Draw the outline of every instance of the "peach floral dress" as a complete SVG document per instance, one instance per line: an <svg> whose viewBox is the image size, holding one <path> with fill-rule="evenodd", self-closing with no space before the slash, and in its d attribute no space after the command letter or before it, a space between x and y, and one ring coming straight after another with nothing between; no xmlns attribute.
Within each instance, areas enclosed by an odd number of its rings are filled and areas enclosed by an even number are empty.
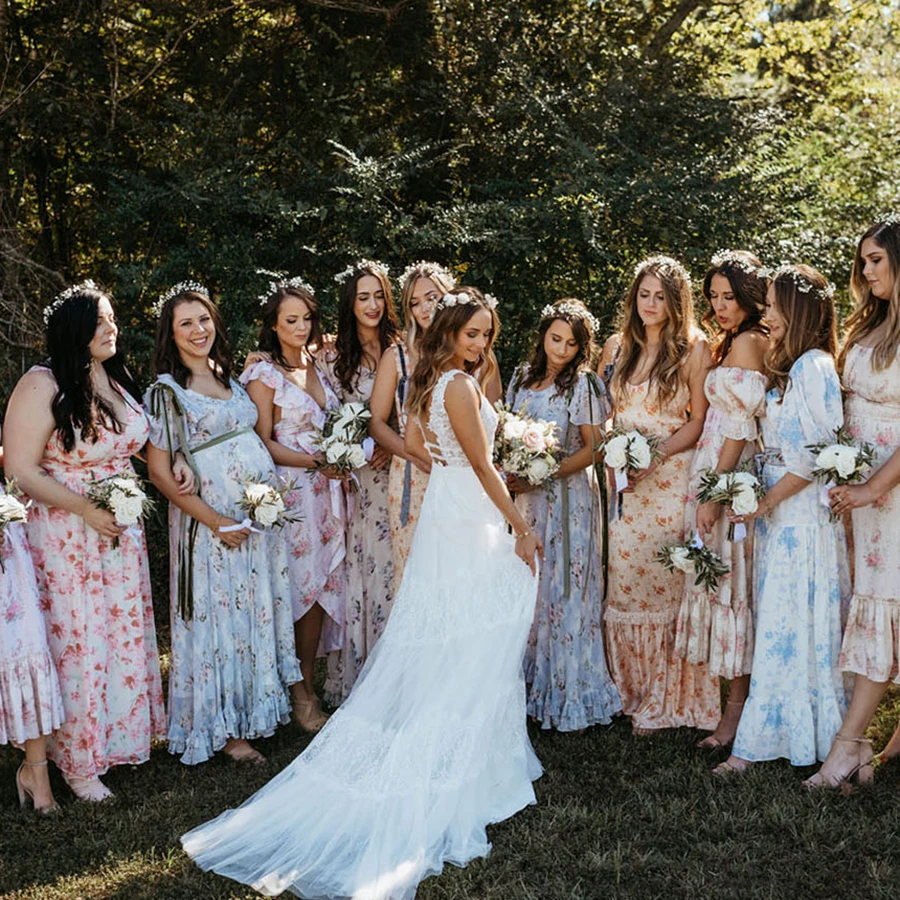
<svg viewBox="0 0 900 900"><path fill-rule="evenodd" d="M721 678L731 679L751 672L753 652L753 617L751 594L753 528L750 524L744 541L732 542L727 539L728 523L723 512L717 521L712 539L707 543L731 570L719 579L718 590L714 593L695 585L693 578L687 579L677 622L676 652L692 663L708 663L710 671ZM717 466L720 453L727 438L746 441L740 462L747 465L756 450L757 417L765 414L766 380L762 373L737 367L718 366L710 371L705 382L705 394L710 403L702 434L696 446L690 472L684 522L685 540L696 533L697 495L700 479L704 472Z"/></svg>
<svg viewBox="0 0 900 900"><path fill-rule="evenodd" d="M88 526L80 515L34 501L27 526L52 657L57 667L64 706L65 722L48 741L48 755L64 772L90 778L104 774L111 766L141 763L149 757L151 740L165 736L165 717L152 604L147 550L141 523L123 534L117 545ZM143 449L150 429L138 402L125 394L127 412L121 433L101 427L96 443L84 441L77 432L73 452L64 451L54 432L47 444L41 465L48 474L77 494L84 494L91 481L133 471L131 457Z"/></svg>
<svg viewBox="0 0 900 900"><path fill-rule="evenodd" d="M839 663L841 670L863 675L875 682L900 681L900 528L900 489L896 487L873 504L852 510L855 564L854 590ZM900 446L900 354L884 370L875 371L872 365L872 349L856 344L849 349L844 372L844 384L848 394L845 407L846 426L855 439L869 442L875 449L874 470L883 465Z"/></svg>
<svg viewBox="0 0 900 900"><path fill-rule="evenodd" d="M605 617L609 668L622 700L624 713L631 716L634 728L657 729L684 726L712 730L721 716L718 680L706 665L690 663L675 653L676 622L684 590L684 575L677 571L668 571L653 558L662 547L682 541L685 504L692 450L674 455L657 467L653 474L636 485L633 493L622 494L622 515L617 514L615 499L611 500L611 520L609 528L609 567ZM674 398L662 406L657 401L655 387L649 381L636 385L625 384L624 396L613 399L613 421L616 426L665 439L679 429L688 419L689 389L681 384Z"/></svg>
<svg viewBox="0 0 900 900"><path fill-rule="evenodd" d="M391 460L388 484L388 513L390 526L394 573L394 593L399 588L425 492L429 476L410 461L395 455ZM404 406L412 374L409 355L405 345L399 344L385 351L394 357L398 371L398 382L395 391L395 414L400 436L405 437L407 421L407 416Z"/></svg>

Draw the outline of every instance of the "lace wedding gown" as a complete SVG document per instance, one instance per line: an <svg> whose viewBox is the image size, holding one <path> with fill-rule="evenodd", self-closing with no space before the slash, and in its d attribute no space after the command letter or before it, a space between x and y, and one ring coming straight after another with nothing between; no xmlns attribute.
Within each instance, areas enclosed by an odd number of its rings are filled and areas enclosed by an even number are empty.
<svg viewBox="0 0 900 900"><path fill-rule="evenodd" d="M443 401L448 382L463 372L450 371L442 376L434 390L428 425L438 442L428 445L434 464L404 575L388 624L350 695L307 749L288 767L240 807L182 836L185 851L202 867L247 884L269 896L288 890L304 898L352 898L356 900L410 900L422 878L441 871L444 861L461 866L490 850L484 826L505 819L535 799L531 783L542 771L527 737L522 659L536 600L537 581L516 554L501 516L486 495L454 435ZM493 438L498 416L485 400L480 414L488 437Z"/></svg>

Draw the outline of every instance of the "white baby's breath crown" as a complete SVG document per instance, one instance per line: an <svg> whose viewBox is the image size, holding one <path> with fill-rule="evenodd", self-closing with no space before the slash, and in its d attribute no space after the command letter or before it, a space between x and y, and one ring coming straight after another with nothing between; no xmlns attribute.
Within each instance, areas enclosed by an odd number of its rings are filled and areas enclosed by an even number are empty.
<svg viewBox="0 0 900 900"><path fill-rule="evenodd" d="M375 260L362 259L355 262L350 265L344 270L338 273L334 277L334 281L338 284L342 284L354 274L360 270L365 269L380 273L385 278L389 278L389 267L385 264L379 261Z"/></svg>
<svg viewBox="0 0 900 900"><path fill-rule="evenodd" d="M446 293L436 302L436 309L442 309L451 308L460 305L478 305L477 299L472 295L463 290L455 293ZM499 304L497 300L492 294L483 294L485 304L490 310L495 310Z"/></svg>
<svg viewBox="0 0 900 900"><path fill-rule="evenodd" d="M275 272L261 269L257 269L257 274L266 275L272 278L268 285L266 290L258 296L258 300L261 307L266 305L271 296L281 289L285 289L294 288L303 290L315 297L315 291L312 286L301 277L297 276L288 278L284 272Z"/></svg>
<svg viewBox="0 0 900 900"><path fill-rule="evenodd" d="M879 214L875 219L875 224L878 225L896 226L900 225L900 213L892 210Z"/></svg>
<svg viewBox="0 0 900 900"><path fill-rule="evenodd" d="M191 292L198 293L204 296L209 300L210 296L208 289L203 285L196 281L184 281L176 284L157 298L152 308L153 313L157 318L161 313L163 308L168 301L174 297L186 292Z"/></svg>
<svg viewBox="0 0 900 900"><path fill-rule="evenodd" d="M43 310L42 314L45 325L49 323L50 318L71 298L87 290L97 291L101 290L91 278L86 280L65 289L52 300Z"/></svg>
<svg viewBox="0 0 900 900"><path fill-rule="evenodd" d="M634 271L634 277L637 278L646 273L647 269L652 266L659 270L665 275L674 275L679 277L689 285L691 284L691 276L683 265L675 259L665 255L657 254L646 258L636 265Z"/></svg>
<svg viewBox="0 0 900 900"><path fill-rule="evenodd" d="M588 311L575 304L568 302L546 305L541 311L541 321L550 318L577 319L581 319L592 334L596 334L599 329L599 324L597 319Z"/></svg>
<svg viewBox="0 0 900 900"><path fill-rule="evenodd" d="M824 288L816 288L803 273L790 263L783 263L773 269L760 269L760 276L774 282L779 277L790 277L799 293L806 295L812 293L829 300L833 299L836 289L834 283L827 282Z"/></svg>
<svg viewBox="0 0 900 900"><path fill-rule="evenodd" d="M711 264L714 268L719 268L727 265L739 268L746 273L758 277L766 277L762 274L765 270L757 267L738 252L730 249L718 249L712 257Z"/></svg>
<svg viewBox="0 0 900 900"><path fill-rule="evenodd" d="M407 266L404 270L399 279L399 284L401 291L411 277L423 277L427 278L433 275L437 275L447 282L455 286L456 280L449 270L437 263L428 261L421 260Z"/></svg>

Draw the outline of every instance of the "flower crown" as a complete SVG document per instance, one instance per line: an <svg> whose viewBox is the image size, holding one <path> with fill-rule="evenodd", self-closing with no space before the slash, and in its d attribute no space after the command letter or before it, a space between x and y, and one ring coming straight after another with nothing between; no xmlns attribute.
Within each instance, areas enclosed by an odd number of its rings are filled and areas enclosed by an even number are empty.
<svg viewBox="0 0 900 900"><path fill-rule="evenodd" d="M295 276L290 278L286 278L286 273L258 269L257 274L267 275L273 278L269 283L266 291L260 294L257 298L261 307L265 306L272 295L281 289L297 288L305 291L314 297L315 291L312 286L299 276Z"/></svg>
<svg viewBox="0 0 900 900"><path fill-rule="evenodd" d="M427 277L432 274L438 275L450 283L455 284L456 280L449 270L437 263L421 260L406 267L399 279L399 283L401 290L412 276Z"/></svg>
<svg viewBox="0 0 900 900"><path fill-rule="evenodd" d="M636 265L634 271L634 277L636 278L644 274L646 269L652 265L665 275L674 275L679 277L689 285L691 284L691 276L682 264L673 258L665 255L653 255L643 260Z"/></svg>
<svg viewBox="0 0 900 900"><path fill-rule="evenodd" d="M208 289L202 284L196 281L184 281L176 284L159 296L153 305L152 310L156 318L160 315L165 304L174 297L186 292L192 292L200 294L204 296L209 300L210 296Z"/></svg>
<svg viewBox="0 0 900 900"><path fill-rule="evenodd" d="M591 334L596 334L599 329L599 322L590 312L577 305L570 302L564 302L556 305L551 304L544 307L541 311L541 321L550 318L572 318L582 320Z"/></svg>
<svg viewBox="0 0 900 900"><path fill-rule="evenodd" d="M355 262L350 265L344 270L338 273L334 277L334 281L338 284L342 284L353 275L360 270L365 269L371 270L380 274L386 279L389 275L389 267L385 264L379 261L375 260L362 259Z"/></svg>
<svg viewBox="0 0 900 900"><path fill-rule="evenodd" d="M100 290L96 283L92 279L88 279L80 283L68 287L55 297L43 310L42 314L45 325L49 323L50 318L70 299L86 290L96 291Z"/></svg>
<svg viewBox="0 0 900 900"><path fill-rule="evenodd" d="M747 274L756 277L764 277L761 273L763 270L757 267L751 262L742 256L736 251L729 249L721 249L716 251L711 260L711 265L715 268L719 268L727 265L739 268Z"/></svg>
<svg viewBox="0 0 900 900"><path fill-rule="evenodd" d="M781 277L789 277L793 282L797 291L802 294L808 294L812 293L820 295L823 299L832 300L835 294L835 284L827 282L824 288L817 288L809 281L808 277L801 272L795 267L789 264L782 264L775 269L760 269L760 277L764 277L773 282Z"/></svg>
<svg viewBox="0 0 900 900"><path fill-rule="evenodd" d="M440 309L451 308L460 305L478 305L477 299L465 291L460 291L456 293L446 293L436 302L436 309ZM494 311L497 307L498 303L495 297L486 293L483 295L486 307Z"/></svg>
<svg viewBox="0 0 900 900"><path fill-rule="evenodd" d="M875 225L900 226L900 213L896 212L892 210L881 214L875 218Z"/></svg>

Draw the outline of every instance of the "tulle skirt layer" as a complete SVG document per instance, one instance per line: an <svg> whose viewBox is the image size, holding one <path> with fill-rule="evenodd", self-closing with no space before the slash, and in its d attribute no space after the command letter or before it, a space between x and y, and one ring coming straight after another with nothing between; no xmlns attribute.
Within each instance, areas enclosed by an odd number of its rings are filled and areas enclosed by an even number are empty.
<svg viewBox="0 0 900 900"><path fill-rule="evenodd" d="M390 620L348 699L302 755L246 803L182 837L185 850L203 867L251 885L268 896L288 890L304 898L353 898L357 900L411 900L422 878L440 871L445 861L461 865L490 851L484 826L506 818L535 800L531 783L542 771L527 738L522 658L535 604L537 582L515 554L511 537L470 469L434 467L403 579Z"/></svg>

